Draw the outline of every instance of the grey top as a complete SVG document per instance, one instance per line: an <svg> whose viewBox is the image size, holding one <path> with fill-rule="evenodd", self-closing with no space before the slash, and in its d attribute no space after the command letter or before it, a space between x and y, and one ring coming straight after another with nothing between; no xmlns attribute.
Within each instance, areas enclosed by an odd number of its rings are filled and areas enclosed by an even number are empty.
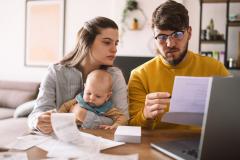
<svg viewBox="0 0 240 160"><path fill-rule="evenodd" d="M77 94L83 91L83 84L82 73L74 67L67 67L57 64L48 66L48 71L41 83L38 96L36 100L36 103L32 112L28 117L28 124L31 129L37 129L36 126L38 119L39 115L46 111L54 109L58 109L63 103L69 100L74 98ZM123 112L126 117L129 117L128 112L127 87L125 80L122 73L120 69L116 67L110 67L106 70L112 75L113 80L113 84L111 101L115 104L118 109ZM102 124L106 124L111 125L112 121L110 118L99 116L94 113L90 111L87 111L87 114L82 126L86 128L95 128Z"/></svg>

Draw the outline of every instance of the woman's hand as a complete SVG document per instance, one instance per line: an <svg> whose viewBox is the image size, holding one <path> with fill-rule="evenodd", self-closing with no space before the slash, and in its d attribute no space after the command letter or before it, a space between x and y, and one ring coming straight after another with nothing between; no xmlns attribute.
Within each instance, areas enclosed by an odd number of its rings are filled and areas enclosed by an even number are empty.
<svg viewBox="0 0 240 160"><path fill-rule="evenodd" d="M78 124L82 124L82 123L85 119L87 111L87 110L79 106L78 102L77 104L73 105L70 110L70 112L74 113L75 115L77 125Z"/></svg>
<svg viewBox="0 0 240 160"><path fill-rule="evenodd" d="M159 115L159 114L164 113L165 110L167 106L170 102L170 94L167 92L154 92L156 93L151 93L146 96L145 105L143 112L145 118L148 119L153 119Z"/></svg>
<svg viewBox="0 0 240 160"><path fill-rule="evenodd" d="M38 117L37 128L38 130L45 134L50 134L54 131L53 130L51 123L51 113L54 111L50 110L52 111L48 111L43 113Z"/></svg>

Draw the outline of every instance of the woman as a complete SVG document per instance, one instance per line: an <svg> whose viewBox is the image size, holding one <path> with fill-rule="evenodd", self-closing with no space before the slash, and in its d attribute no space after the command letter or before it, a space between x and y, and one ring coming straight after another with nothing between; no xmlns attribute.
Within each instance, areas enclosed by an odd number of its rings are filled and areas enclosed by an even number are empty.
<svg viewBox="0 0 240 160"><path fill-rule="evenodd" d="M60 105L76 96L79 92L83 91L83 85L88 74L93 70L101 68L105 69L112 75L113 81L112 95L111 100L128 118L127 88L122 72L117 68L112 66L116 56L118 41L118 25L113 21L104 17L97 17L85 23L78 33L77 38L77 43L73 51L64 57L58 64L50 65L48 69L48 72L41 84L39 94L33 112L29 115L28 120L29 127L32 129L36 129L45 134L50 134L53 130L51 124L51 113L53 109L58 109ZM106 117L99 116L90 111L84 110L84 115L78 115L79 111L79 108L75 108L71 111L77 115L82 117L83 126L87 128L96 128L100 124L111 124L112 120Z"/></svg>

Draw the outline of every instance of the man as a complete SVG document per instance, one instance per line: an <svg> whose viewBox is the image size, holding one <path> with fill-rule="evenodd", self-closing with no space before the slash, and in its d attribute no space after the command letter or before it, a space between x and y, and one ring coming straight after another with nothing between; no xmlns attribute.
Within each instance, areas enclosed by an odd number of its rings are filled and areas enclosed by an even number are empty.
<svg viewBox="0 0 240 160"><path fill-rule="evenodd" d="M168 111L171 93L172 93L173 85L175 76L199 76L203 77L214 76L227 76L229 73L222 63L212 58L199 55L201 54L196 54L188 50L188 42L190 39L192 30L189 24L189 18L187 9L181 4L171 0L169 0L162 4L153 12L152 19L152 28L154 33L156 45L159 53L159 55L142 65L134 69L131 73L128 85L129 97L129 108L130 116L129 125L136 125L144 127L159 128L168 126L171 124L162 123L161 118L164 113Z"/></svg>

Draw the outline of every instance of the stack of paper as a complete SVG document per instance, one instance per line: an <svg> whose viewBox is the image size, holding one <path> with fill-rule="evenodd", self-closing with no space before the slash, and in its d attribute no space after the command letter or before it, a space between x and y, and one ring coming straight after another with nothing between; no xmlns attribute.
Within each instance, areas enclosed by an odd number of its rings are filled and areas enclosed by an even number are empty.
<svg viewBox="0 0 240 160"><path fill-rule="evenodd" d="M114 140L117 141L121 142L136 143L141 143L141 127L133 126L119 126L116 130L114 136Z"/></svg>

